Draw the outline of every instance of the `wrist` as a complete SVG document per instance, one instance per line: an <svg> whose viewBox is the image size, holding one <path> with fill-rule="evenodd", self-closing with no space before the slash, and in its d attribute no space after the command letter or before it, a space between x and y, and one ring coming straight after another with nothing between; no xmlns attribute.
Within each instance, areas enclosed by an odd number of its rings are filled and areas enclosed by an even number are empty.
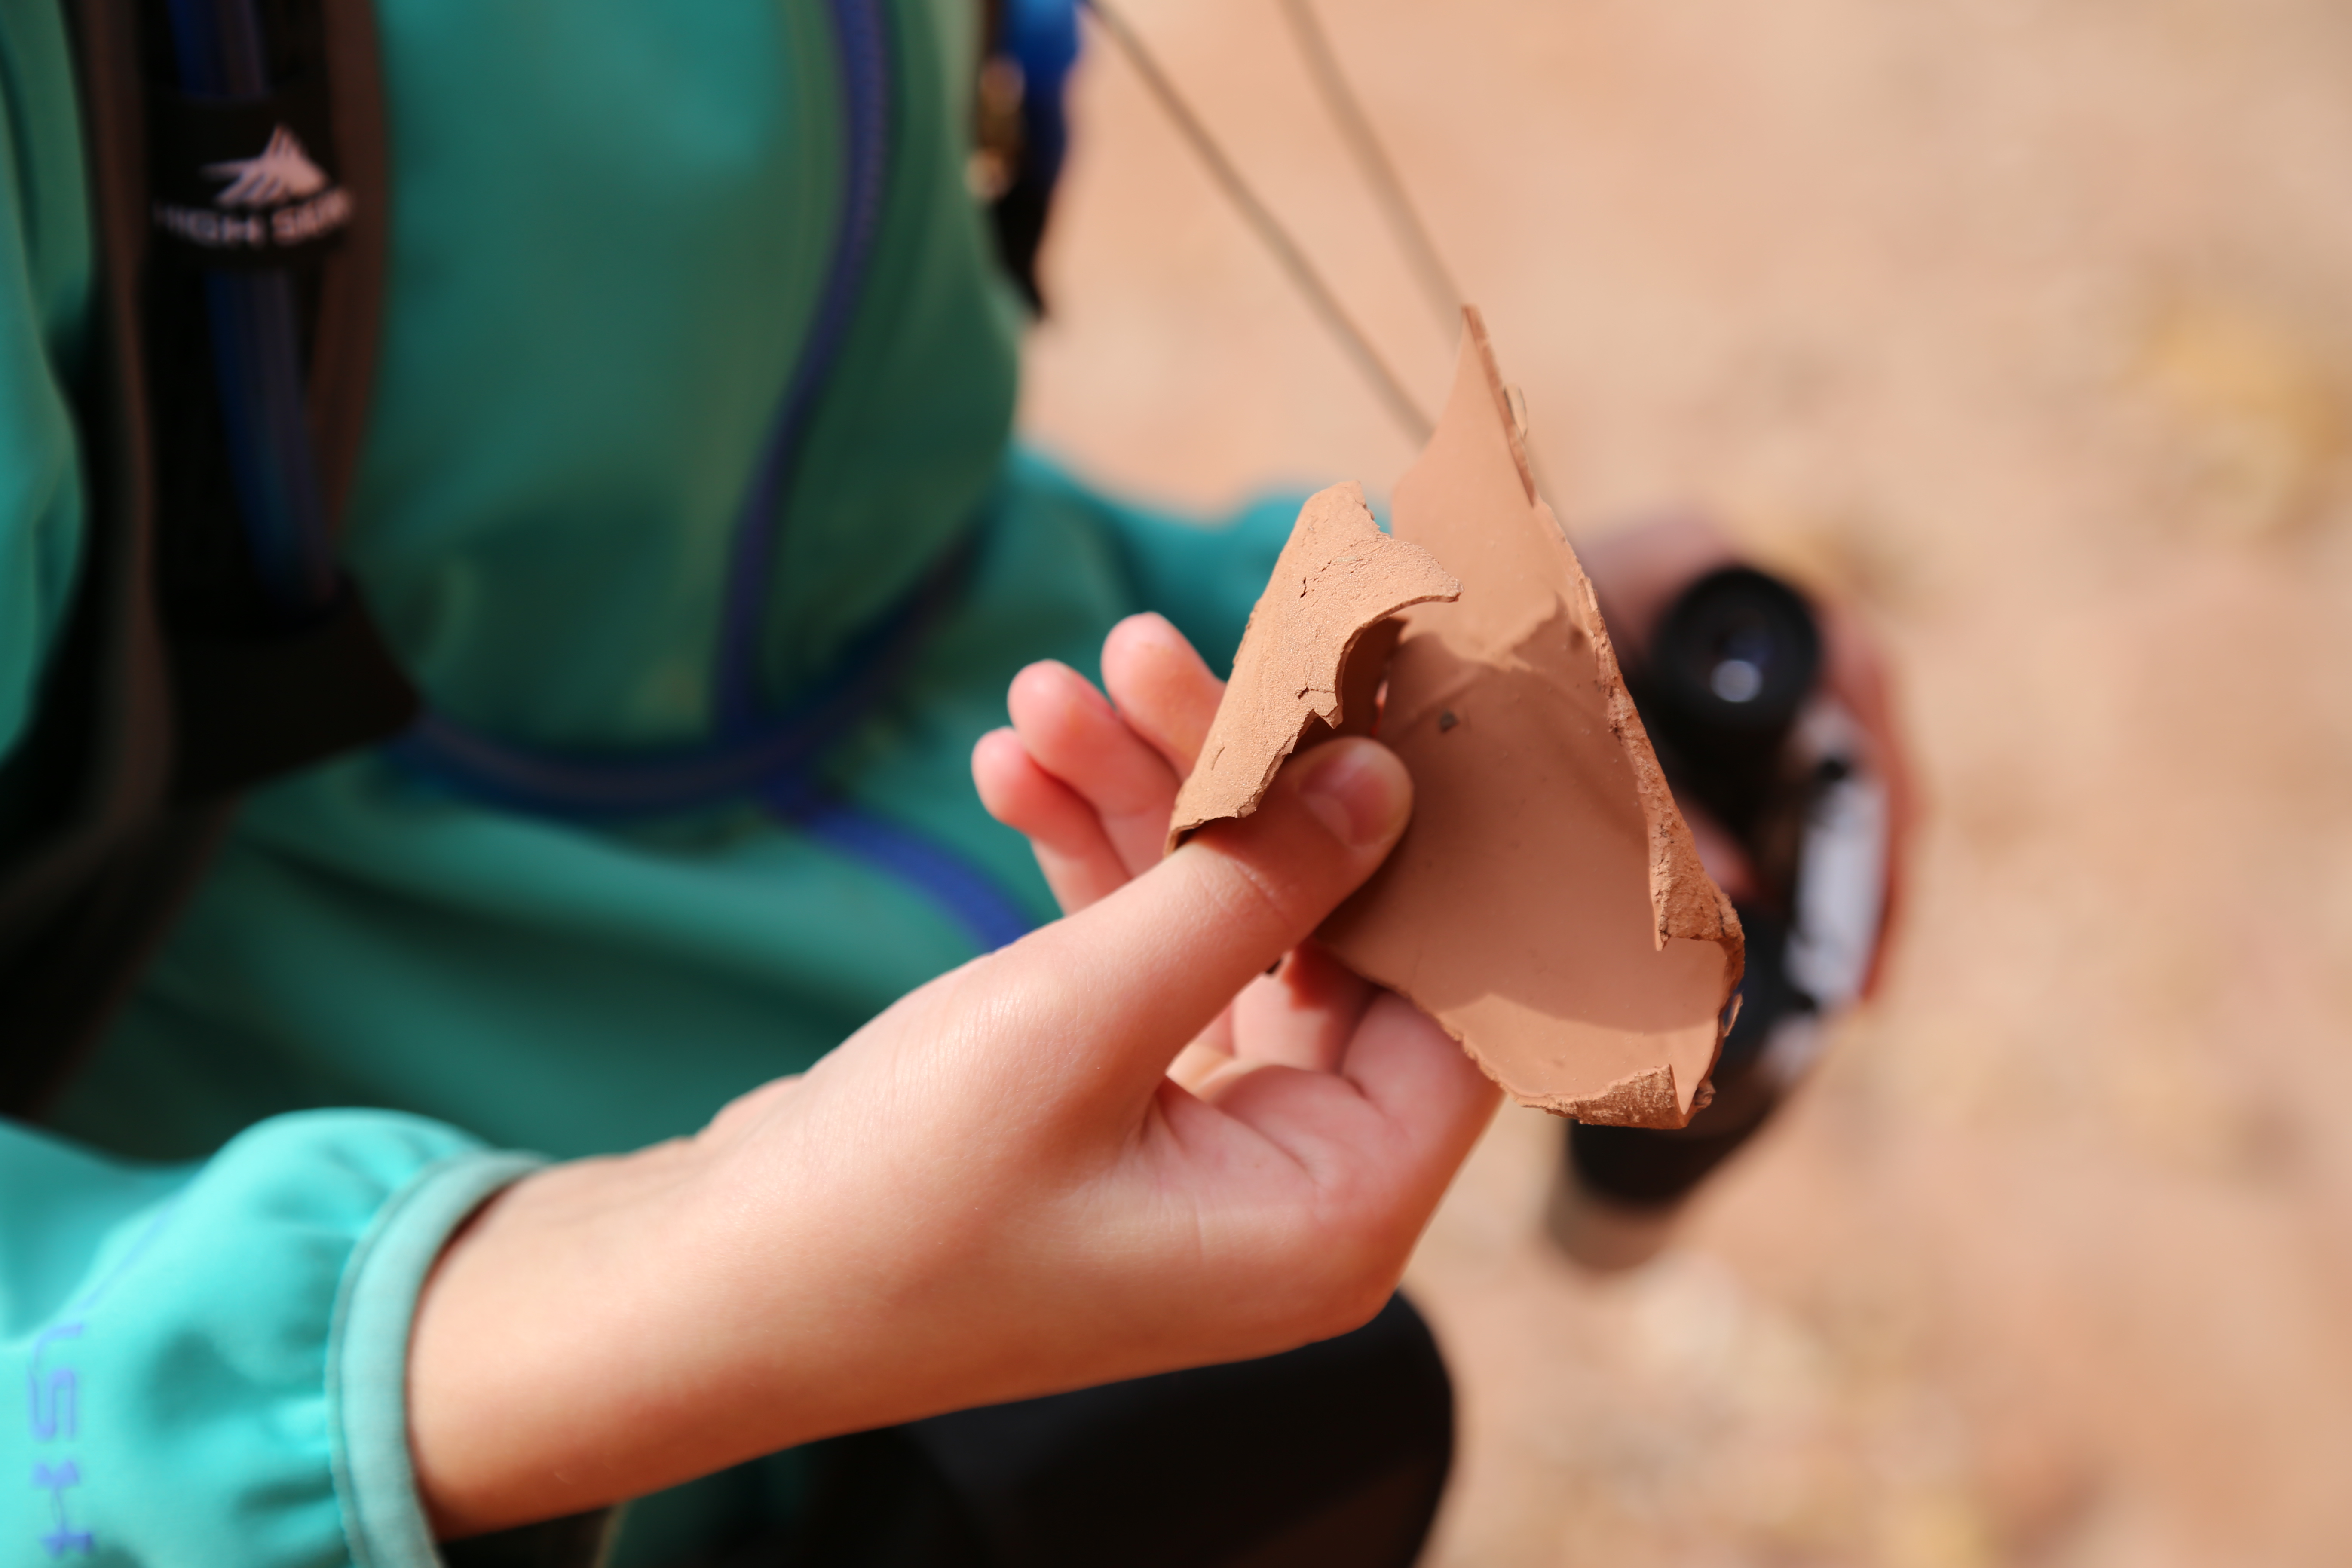
<svg viewBox="0 0 2352 1568"><path fill-rule="evenodd" d="M646 1399L640 1383L662 1377L657 1337L673 1320L659 1289L671 1272L664 1255L701 1156L694 1144L681 1142L623 1157L567 1163L535 1173L495 1197L454 1235L421 1289L409 1345L408 1412L411 1456L421 1499L439 1538L451 1539L588 1510L653 1489L635 1481L651 1434L629 1419Z"/></svg>

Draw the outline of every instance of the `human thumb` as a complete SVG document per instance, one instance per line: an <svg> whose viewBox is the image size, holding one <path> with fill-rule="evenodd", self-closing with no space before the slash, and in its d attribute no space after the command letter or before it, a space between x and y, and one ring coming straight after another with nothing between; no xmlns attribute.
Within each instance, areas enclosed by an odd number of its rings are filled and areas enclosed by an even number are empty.
<svg viewBox="0 0 2352 1568"><path fill-rule="evenodd" d="M1400 761L1375 741L1341 737L1291 759L1252 816L1205 826L1165 859L1106 899L1033 935L999 957L1033 970L1049 1016L1031 1015L1087 1067L1076 1079L1148 1094L1179 1050L1210 1023L1246 984L1314 931L1336 906L1370 877L1394 846L1411 812L1412 781Z"/></svg>

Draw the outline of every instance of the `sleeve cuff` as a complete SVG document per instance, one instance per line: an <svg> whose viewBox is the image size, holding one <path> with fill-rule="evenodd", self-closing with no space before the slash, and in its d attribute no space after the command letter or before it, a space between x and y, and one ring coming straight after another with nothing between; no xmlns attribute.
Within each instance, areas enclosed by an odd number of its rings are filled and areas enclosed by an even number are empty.
<svg viewBox="0 0 2352 1568"><path fill-rule="evenodd" d="M416 1302L427 1274L449 1237L487 1199L542 1163L531 1156L477 1151L453 1154L425 1168L384 1205L355 1247L341 1280L331 1328L327 1389L336 1490L342 1508L352 1557L358 1568L437 1568L441 1562L417 1492L410 1459L405 1399L408 1342Z"/></svg>

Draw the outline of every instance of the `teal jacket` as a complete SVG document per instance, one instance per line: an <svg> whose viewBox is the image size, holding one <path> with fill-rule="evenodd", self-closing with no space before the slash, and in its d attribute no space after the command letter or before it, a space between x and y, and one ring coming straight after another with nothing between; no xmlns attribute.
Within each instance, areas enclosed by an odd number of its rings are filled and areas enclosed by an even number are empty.
<svg viewBox="0 0 2352 1568"><path fill-rule="evenodd" d="M0 1388L26 1391L0 1406L0 1562L415 1565L435 1561L408 1474L401 1381L408 1319L422 1274L456 1223L537 1160L628 1149L693 1131L730 1096L806 1066L902 993L978 951L951 908L881 861L732 802L614 826L495 810L380 755L358 755L259 790L126 1014L40 1126L0 1125ZM814 313L844 196L843 88L828 8L811 0L379 0L394 159L394 226L383 352L343 555L436 713L520 744L624 751L692 742L712 726L714 646L738 511ZM824 760L823 787L982 878L1037 921L1053 910L1024 844L980 811L966 761L1022 663L1054 656L1089 671L1108 626L1146 606L1166 612L1216 661L1228 657L1289 520L1278 503L1215 532L1111 505L1009 443L1018 318L963 177L976 6L968 0L870 0L886 13L892 102L879 229L859 302L778 516L756 666L767 701L788 703L962 538L974 542L969 579L891 689ZM71 396L87 365L93 262L68 51L57 0L0 0L0 754L18 740L75 577L87 483ZM782 1475L725 1478L645 1505L624 1533L624 1561L685 1554L790 1503Z"/></svg>

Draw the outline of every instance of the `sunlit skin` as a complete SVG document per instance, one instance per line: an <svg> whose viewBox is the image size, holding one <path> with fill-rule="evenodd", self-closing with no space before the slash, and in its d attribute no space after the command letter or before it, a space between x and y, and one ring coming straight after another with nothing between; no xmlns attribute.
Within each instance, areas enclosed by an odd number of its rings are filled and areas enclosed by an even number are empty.
<svg viewBox="0 0 2352 1568"><path fill-rule="evenodd" d="M569 1513L656 1489L796 1443L956 1408L1279 1351L1360 1325L1386 1300L1447 1184L1492 1114L1496 1093L1433 1024L1301 943L1392 847L1411 809L1410 779L1376 742L1336 742L1292 763L1253 817L1206 830L1164 861L1158 853L1176 785L1214 709L1219 685L1165 621L1141 616L1117 628L1105 650L1108 699L1060 667L1032 667L1013 689L1013 727L982 741L973 762L983 799L1032 839L1069 917L911 993L804 1074L745 1095L695 1138L534 1174L492 1203L452 1244L421 1298L409 1374L411 1452L427 1510L445 1539Z"/></svg>

